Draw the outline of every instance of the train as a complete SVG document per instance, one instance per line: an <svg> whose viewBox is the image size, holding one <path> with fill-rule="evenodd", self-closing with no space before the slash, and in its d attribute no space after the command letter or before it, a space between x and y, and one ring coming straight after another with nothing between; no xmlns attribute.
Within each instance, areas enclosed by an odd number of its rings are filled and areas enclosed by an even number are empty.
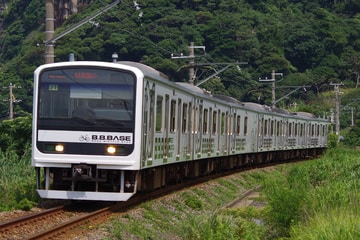
<svg viewBox="0 0 360 240"><path fill-rule="evenodd" d="M147 192L181 182L187 179L199 177L226 170L298 158L302 159L320 155L326 150L329 122L326 118L321 118L305 112L294 112L249 102L241 102L232 97L214 94L191 83L171 81L166 75L149 66L136 62L125 61L111 62L89 61L70 61L41 65L34 72L32 154L32 165L36 171L36 189L40 197L44 199L88 200L101 201L126 201L139 192Z"/></svg>

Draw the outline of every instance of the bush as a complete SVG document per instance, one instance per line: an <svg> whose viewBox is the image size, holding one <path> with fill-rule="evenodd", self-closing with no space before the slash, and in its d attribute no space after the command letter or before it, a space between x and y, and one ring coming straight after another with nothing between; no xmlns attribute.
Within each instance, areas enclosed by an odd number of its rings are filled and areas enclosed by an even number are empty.
<svg viewBox="0 0 360 240"><path fill-rule="evenodd" d="M331 149L337 147L338 141L338 136L334 133L329 133L328 138L328 148Z"/></svg>

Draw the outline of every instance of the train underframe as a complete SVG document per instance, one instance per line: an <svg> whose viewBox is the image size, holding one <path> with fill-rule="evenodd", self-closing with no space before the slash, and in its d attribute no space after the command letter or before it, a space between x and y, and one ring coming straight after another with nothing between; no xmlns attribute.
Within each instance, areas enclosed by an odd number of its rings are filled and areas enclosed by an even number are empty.
<svg viewBox="0 0 360 240"><path fill-rule="evenodd" d="M195 161L184 162L180 163L142 170L139 176L138 189L140 191L150 191L156 189L183 182L183 181L209 175L231 170L236 169L242 170L250 167L263 166L272 163L279 163L287 161L296 160L309 159L320 156L326 149L324 148L319 148L317 149L303 149L297 150L277 151L245 154L212 158Z"/></svg>
<svg viewBox="0 0 360 240"><path fill-rule="evenodd" d="M79 164L74 165L70 168L36 168L37 178L37 190L41 198L61 199L84 200L125 201L132 197L137 191L146 192L183 182L183 181L209 175L214 174L233 169L242 169L247 167L264 165L266 164L317 157L323 153L326 148L319 148L317 149L305 149L244 154L229 156L224 156L196 161L183 162L145 169L139 171L104 169L97 169L95 165Z"/></svg>

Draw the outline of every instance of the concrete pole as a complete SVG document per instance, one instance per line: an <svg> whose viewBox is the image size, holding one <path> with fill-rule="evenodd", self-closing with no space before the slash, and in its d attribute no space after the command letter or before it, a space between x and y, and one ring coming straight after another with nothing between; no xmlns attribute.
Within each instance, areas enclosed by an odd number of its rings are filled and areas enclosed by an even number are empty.
<svg viewBox="0 0 360 240"><path fill-rule="evenodd" d="M194 42L191 42L190 45L190 52L189 56L190 60L189 65L189 82L192 84L194 84L195 79L194 68L195 61L194 48Z"/></svg>
<svg viewBox="0 0 360 240"><path fill-rule="evenodd" d="M9 119L13 119L14 114L13 111L13 100L14 102L13 95L13 87L12 83L10 83L9 88L9 93L10 91L9 96L10 94L9 99Z"/></svg>
<svg viewBox="0 0 360 240"><path fill-rule="evenodd" d="M46 36L46 42L50 40L54 37L54 24L55 20L54 15L54 0L46 0L46 28L45 32ZM54 51L54 44L52 43L48 43L50 44L45 45L45 52L44 56L45 60L45 63L54 63L54 56L55 58Z"/></svg>
<svg viewBox="0 0 360 240"><path fill-rule="evenodd" d="M272 107L274 110L276 102L275 98L276 94L275 93L275 70L272 70Z"/></svg>

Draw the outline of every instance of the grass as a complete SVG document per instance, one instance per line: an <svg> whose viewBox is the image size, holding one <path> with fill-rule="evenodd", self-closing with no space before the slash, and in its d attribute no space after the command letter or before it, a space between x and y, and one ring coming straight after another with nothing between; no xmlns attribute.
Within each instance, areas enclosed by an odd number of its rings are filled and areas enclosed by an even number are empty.
<svg viewBox="0 0 360 240"><path fill-rule="evenodd" d="M4 153L0 151L0 192L2 193L2 197L0 199L0 211L6 211L16 209L29 210L39 199L35 190L35 171L31 164L31 152L29 147L23 156L18 156L15 152L9 151Z"/></svg>
<svg viewBox="0 0 360 240"><path fill-rule="evenodd" d="M353 150L340 148L329 150L324 156L319 159L293 164L280 165L271 171L260 170L241 173L219 180L208 182L205 187L196 187L188 189L169 198L165 198L144 203L132 212L114 219L108 228L111 239L258 239L327 239L360 239L360 168L360 152ZM29 209L39 199L35 191L35 173L30 161L30 149L22 157L13 152L0 152L0 190L3 194L0 200L0 210ZM224 209L223 207L246 190L261 185L261 198L268 203L264 209L249 208L241 209ZM260 218L260 222L253 221Z"/></svg>
<svg viewBox="0 0 360 240"><path fill-rule="evenodd" d="M280 165L271 171L257 171L242 173L220 180L209 182L207 187L190 189L176 195L170 199L155 200L145 203L133 213L114 219L108 229L112 239L233 239L286 239L290 240L307 239L327 239L360 239L360 208L358 204L360 200L360 152L347 149L332 149L319 159L293 164ZM241 209L224 209L223 207L244 191L261 184L261 201L267 201L266 207L260 209L252 207Z"/></svg>

